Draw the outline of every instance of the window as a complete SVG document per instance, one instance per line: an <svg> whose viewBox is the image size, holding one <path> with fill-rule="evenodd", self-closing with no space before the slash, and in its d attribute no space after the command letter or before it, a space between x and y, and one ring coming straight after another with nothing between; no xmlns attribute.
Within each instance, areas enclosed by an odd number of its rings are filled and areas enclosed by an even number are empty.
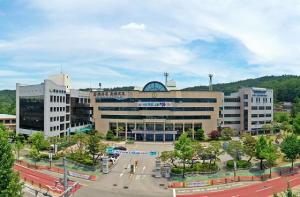
<svg viewBox="0 0 300 197"><path fill-rule="evenodd" d="M50 102L53 102L53 96L51 94L50 98Z"/></svg>
<svg viewBox="0 0 300 197"><path fill-rule="evenodd" d="M190 116L153 116L135 115L101 115L101 118L106 119L159 119L176 120L182 120L199 119L210 119L211 117L210 115L206 115Z"/></svg>
<svg viewBox="0 0 300 197"><path fill-rule="evenodd" d="M252 118L257 117L258 117L258 114L252 114L251 117L254 117Z"/></svg>
<svg viewBox="0 0 300 197"><path fill-rule="evenodd" d="M60 107L60 111L62 111L62 107Z"/></svg>
<svg viewBox="0 0 300 197"><path fill-rule="evenodd" d="M244 106L247 107L248 106L248 102L244 102Z"/></svg>
<svg viewBox="0 0 300 197"><path fill-rule="evenodd" d="M239 110L240 108L240 106L225 106L224 109L227 110Z"/></svg>
<svg viewBox="0 0 300 197"><path fill-rule="evenodd" d="M271 114L266 114L266 117L271 117L273 115Z"/></svg>
<svg viewBox="0 0 300 197"><path fill-rule="evenodd" d="M259 117L265 117L265 115L263 114L259 114Z"/></svg>
<svg viewBox="0 0 300 197"><path fill-rule="evenodd" d="M56 121L56 117L53 117L54 121Z"/></svg>
<svg viewBox="0 0 300 197"><path fill-rule="evenodd" d="M259 108L256 106L252 106L252 110L257 110Z"/></svg>
<svg viewBox="0 0 300 197"><path fill-rule="evenodd" d="M50 107L50 112L52 112L53 111L53 107Z"/></svg>
<svg viewBox="0 0 300 197"><path fill-rule="evenodd" d="M268 99L270 100L270 103L272 103L272 98Z"/></svg>
<svg viewBox="0 0 300 197"><path fill-rule="evenodd" d="M240 124L240 121L224 121L224 124L228 125L229 124Z"/></svg>
<svg viewBox="0 0 300 197"><path fill-rule="evenodd" d="M248 99L248 94L244 94L244 99Z"/></svg>
<svg viewBox="0 0 300 197"><path fill-rule="evenodd" d="M50 122L53 122L53 117L50 117Z"/></svg>
<svg viewBox="0 0 300 197"><path fill-rule="evenodd" d="M224 102L240 102L240 98L226 98L225 97Z"/></svg>
<svg viewBox="0 0 300 197"><path fill-rule="evenodd" d="M101 111L133 111L150 110L155 110L153 111L160 110L177 111L214 111L214 108L212 107L99 107L97 108Z"/></svg>
<svg viewBox="0 0 300 197"><path fill-rule="evenodd" d="M259 110L264 110L265 109L264 106L259 106Z"/></svg>
<svg viewBox="0 0 300 197"><path fill-rule="evenodd" d="M270 106L266 106L266 110L271 110L273 108Z"/></svg>
<svg viewBox="0 0 300 197"><path fill-rule="evenodd" d="M56 107L54 107L54 112L56 112Z"/></svg>
<svg viewBox="0 0 300 197"><path fill-rule="evenodd" d="M126 103L145 102L167 102L184 103L216 103L218 99L214 98L106 98L96 97L96 102L98 103L102 102L103 103Z"/></svg>
<svg viewBox="0 0 300 197"><path fill-rule="evenodd" d="M62 96L60 96L60 102L62 102Z"/></svg>
<svg viewBox="0 0 300 197"><path fill-rule="evenodd" d="M240 117L240 114L224 114L224 117Z"/></svg>

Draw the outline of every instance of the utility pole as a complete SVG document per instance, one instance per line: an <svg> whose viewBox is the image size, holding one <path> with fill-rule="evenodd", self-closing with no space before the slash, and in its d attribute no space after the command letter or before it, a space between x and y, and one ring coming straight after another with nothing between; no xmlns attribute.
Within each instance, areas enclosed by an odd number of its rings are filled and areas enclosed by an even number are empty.
<svg viewBox="0 0 300 197"><path fill-rule="evenodd" d="M211 74L209 74L209 91L212 91L213 90L212 83L212 79L213 75Z"/></svg>
<svg viewBox="0 0 300 197"><path fill-rule="evenodd" d="M65 192L68 188L68 179L67 174L68 176L66 165L66 161L67 163L65 156L63 159L64 173L64 190ZM68 197L68 192L66 192L64 196L64 197Z"/></svg>

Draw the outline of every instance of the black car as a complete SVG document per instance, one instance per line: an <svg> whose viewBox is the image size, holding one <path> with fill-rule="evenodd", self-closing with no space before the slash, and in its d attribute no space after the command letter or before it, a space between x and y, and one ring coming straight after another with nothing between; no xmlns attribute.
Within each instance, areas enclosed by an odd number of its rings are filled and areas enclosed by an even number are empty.
<svg viewBox="0 0 300 197"><path fill-rule="evenodd" d="M128 148L121 146L117 146L119 147L115 147L114 150L119 150L126 151L127 149Z"/></svg>

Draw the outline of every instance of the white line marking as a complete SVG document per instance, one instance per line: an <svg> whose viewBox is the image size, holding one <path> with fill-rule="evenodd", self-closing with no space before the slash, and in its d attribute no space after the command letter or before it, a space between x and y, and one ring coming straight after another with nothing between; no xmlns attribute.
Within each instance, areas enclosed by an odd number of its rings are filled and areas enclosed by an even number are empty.
<svg viewBox="0 0 300 197"><path fill-rule="evenodd" d="M292 178L294 179L290 179L289 181L293 181L299 178Z"/></svg>
<svg viewBox="0 0 300 197"><path fill-rule="evenodd" d="M255 191L258 192L268 189L272 188L272 186L271 186L258 190Z"/></svg>
<svg viewBox="0 0 300 197"><path fill-rule="evenodd" d="M282 178L280 177L275 177L277 178L270 179L265 182L271 181Z"/></svg>
<svg viewBox="0 0 300 197"><path fill-rule="evenodd" d="M120 176L121 177L125 174L123 173L121 173Z"/></svg>
<svg viewBox="0 0 300 197"><path fill-rule="evenodd" d="M173 197L176 197L176 191L177 190L173 189Z"/></svg>

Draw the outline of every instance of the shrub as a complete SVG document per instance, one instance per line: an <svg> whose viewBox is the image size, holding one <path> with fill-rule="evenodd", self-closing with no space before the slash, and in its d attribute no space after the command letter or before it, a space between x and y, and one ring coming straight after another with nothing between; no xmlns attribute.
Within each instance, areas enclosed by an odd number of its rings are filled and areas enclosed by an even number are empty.
<svg viewBox="0 0 300 197"><path fill-rule="evenodd" d="M252 164L250 164L252 163L245 160L238 160L237 163L237 168L240 169L245 169L250 168ZM234 169L234 162L233 160L229 160L228 162L227 160L226 167L229 169Z"/></svg>
<svg viewBox="0 0 300 197"><path fill-rule="evenodd" d="M185 171L186 172L190 172L207 173L219 171L217 170L219 169L217 165L212 163L211 164L207 163L197 163L193 165L193 167L186 168ZM183 167L173 167L171 170L172 173L177 174L182 174Z"/></svg>
<svg viewBox="0 0 300 197"><path fill-rule="evenodd" d="M211 130L210 137L212 140L216 140L220 138L218 137L221 137L221 133L219 131L215 130L213 130L212 132Z"/></svg>
<svg viewBox="0 0 300 197"><path fill-rule="evenodd" d="M81 164L87 165L89 166L93 166L93 161L92 157L88 154L83 154L83 155L76 152L74 153L72 153L67 156L68 159L72 160Z"/></svg>
<svg viewBox="0 0 300 197"><path fill-rule="evenodd" d="M113 140L115 137L113 131L109 130L108 130L106 135L106 139L109 140Z"/></svg>

